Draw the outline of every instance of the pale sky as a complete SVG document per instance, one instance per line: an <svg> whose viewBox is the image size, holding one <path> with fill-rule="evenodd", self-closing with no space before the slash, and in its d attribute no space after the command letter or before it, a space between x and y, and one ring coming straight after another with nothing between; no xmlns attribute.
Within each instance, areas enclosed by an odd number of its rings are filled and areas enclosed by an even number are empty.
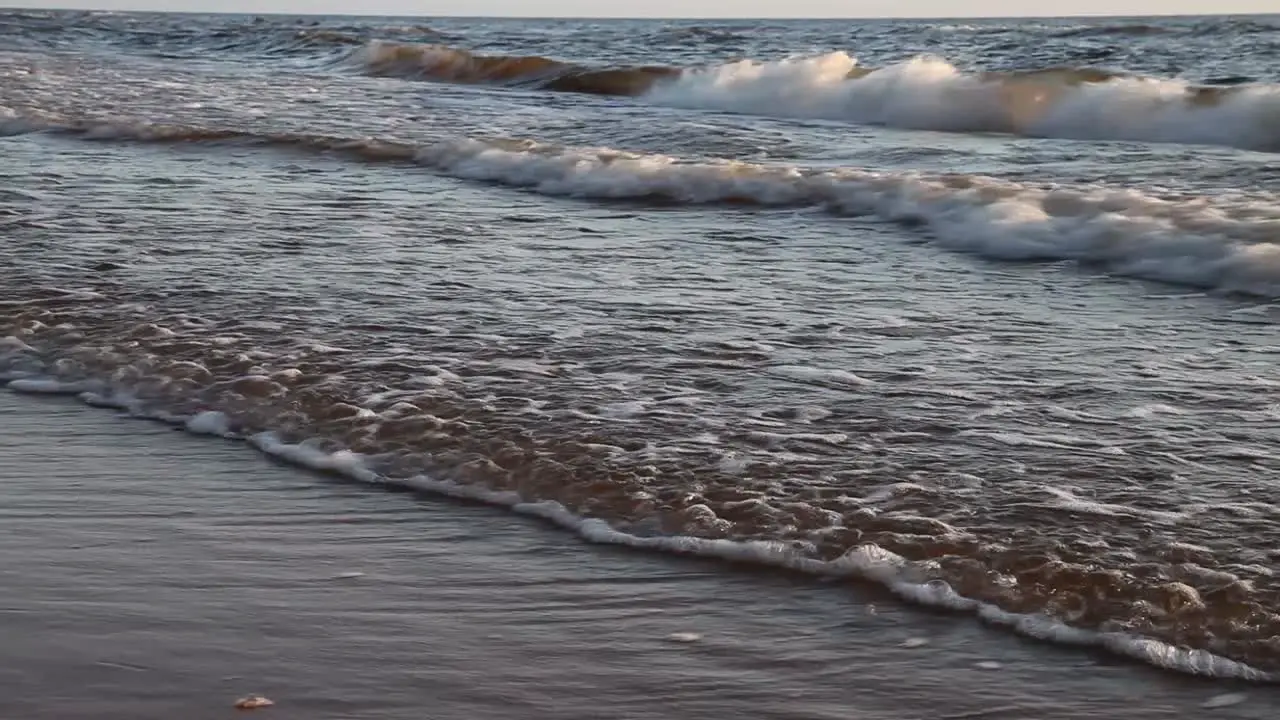
<svg viewBox="0 0 1280 720"><path fill-rule="evenodd" d="M114 10L216 11L227 12L266 13L452 16L524 16L709 18L718 17L755 18L802 17L949 17L1050 15L1255 14L1280 11L1278 0L1077 0L1064 3L1028 3L1023 0L972 0L959 4L951 0L0 0L0 7L109 9Z"/></svg>

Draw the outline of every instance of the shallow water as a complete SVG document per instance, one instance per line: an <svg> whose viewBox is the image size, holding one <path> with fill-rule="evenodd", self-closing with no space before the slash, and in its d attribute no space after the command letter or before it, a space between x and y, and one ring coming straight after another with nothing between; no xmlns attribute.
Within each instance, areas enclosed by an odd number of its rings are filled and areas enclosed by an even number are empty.
<svg viewBox="0 0 1280 720"><path fill-rule="evenodd" d="M4 645L0 652L0 716L123 719L226 717L237 698L258 693L276 702L265 715L282 718L539 718L723 718L1033 718L1271 718L1280 703L1269 689L1206 680L1191 682L1150 669L1022 641L949 616L917 612L886 596L791 576L727 571L719 564L582 545L561 531L490 508L441 501L438 497L383 493L280 466L224 440L198 438L60 400L35 400L0 393L0 504Z"/></svg>
<svg viewBox="0 0 1280 720"><path fill-rule="evenodd" d="M910 603L954 609L1035 639L1099 649L1174 671L1267 682L1280 667L1280 587L1274 577L1280 516L1280 405L1276 404L1280 271L1275 119L1280 95L1276 18L1010 23L727 24L360 20L8 13L0 53L4 158L0 210L8 267L3 275L4 371L14 391L66 393L248 442L283 458L373 484L457 494L544 517L593 541L743 561L885 588Z"/></svg>

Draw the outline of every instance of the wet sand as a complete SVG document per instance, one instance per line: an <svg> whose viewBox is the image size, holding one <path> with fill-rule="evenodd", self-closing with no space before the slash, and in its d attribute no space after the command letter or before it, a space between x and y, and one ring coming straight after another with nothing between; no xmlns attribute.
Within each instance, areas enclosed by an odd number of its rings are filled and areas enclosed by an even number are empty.
<svg viewBox="0 0 1280 720"><path fill-rule="evenodd" d="M364 487L282 466L236 443L194 437L161 425L84 407L70 399L0 394L0 637L0 718L115 719L230 717L237 698L258 692L277 704L256 714L272 718L665 718L1273 718L1280 709L1280 695L1273 688L1188 679L1089 652L1044 646L985 628L969 617L921 612L866 588L586 544L563 532L492 508Z"/></svg>

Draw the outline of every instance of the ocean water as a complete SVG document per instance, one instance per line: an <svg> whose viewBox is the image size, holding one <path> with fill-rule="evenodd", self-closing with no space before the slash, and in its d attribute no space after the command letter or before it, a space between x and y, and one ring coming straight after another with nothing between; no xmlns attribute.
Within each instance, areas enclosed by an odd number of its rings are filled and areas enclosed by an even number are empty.
<svg viewBox="0 0 1280 720"><path fill-rule="evenodd" d="M1277 17L933 22L727 22L304 18L4 11L0 16L0 371L13 392L60 394L226 439L375 490L407 489L474 500L544 519L589 542L705 558L726 574L777 567L904 604L953 612L950 622L1026 638L1063 655L1085 651L1213 681L1270 684L1280 675L1280 330L1280 21Z"/></svg>

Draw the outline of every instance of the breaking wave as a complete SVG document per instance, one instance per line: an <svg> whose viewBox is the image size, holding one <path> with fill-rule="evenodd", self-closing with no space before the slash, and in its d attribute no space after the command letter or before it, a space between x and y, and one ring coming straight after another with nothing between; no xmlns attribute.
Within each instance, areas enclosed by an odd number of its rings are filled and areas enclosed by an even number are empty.
<svg viewBox="0 0 1280 720"><path fill-rule="evenodd" d="M377 76L467 84L487 84L532 87L555 91L641 97L646 102L666 106L778 117L833 120L918 130L1004 134L1086 140L1115 140L1218 145L1265 151L1280 151L1280 86L1264 84L1197 85L1181 80L1136 76L1099 69L1063 67L1021 72L967 73L941 58L924 56L881 68L866 67L844 52L766 62L747 60L712 67L683 69L665 66L595 68L538 56L483 55L439 45L375 41L355 52L354 59L361 71Z"/></svg>
<svg viewBox="0 0 1280 720"><path fill-rule="evenodd" d="M869 216L924 229L938 246L1003 261L1072 261L1124 276L1272 298L1280 297L1280 203L1257 199L1159 198L1136 191L1099 186L1043 187L976 175L879 172L852 168L820 170L722 160L690 161L674 157L603 149L568 148L528 141L447 140L425 145L375 140L292 134L261 135L238 130L121 122L52 122L27 117L0 121L0 135L41 131L68 133L87 139L159 142L239 142L345 154L360 160L410 162L448 176L527 189L541 194L589 199L645 201L668 204L741 204L765 207L816 207L838 216Z"/></svg>
<svg viewBox="0 0 1280 720"><path fill-rule="evenodd" d="M1131 76L1090 68L1057 68L1015 73L966 73L940 58L923 57L882 68L865 68L844 52L768 63L748 61L684 73L674 82L656 86L646 99L665 105L736 112L849 121L910 129L963 132L990 132L1053 138L1211 144L1271 151L1280 150L1280 87L1271 85L1199 86L1182 81Z"/></svg>

